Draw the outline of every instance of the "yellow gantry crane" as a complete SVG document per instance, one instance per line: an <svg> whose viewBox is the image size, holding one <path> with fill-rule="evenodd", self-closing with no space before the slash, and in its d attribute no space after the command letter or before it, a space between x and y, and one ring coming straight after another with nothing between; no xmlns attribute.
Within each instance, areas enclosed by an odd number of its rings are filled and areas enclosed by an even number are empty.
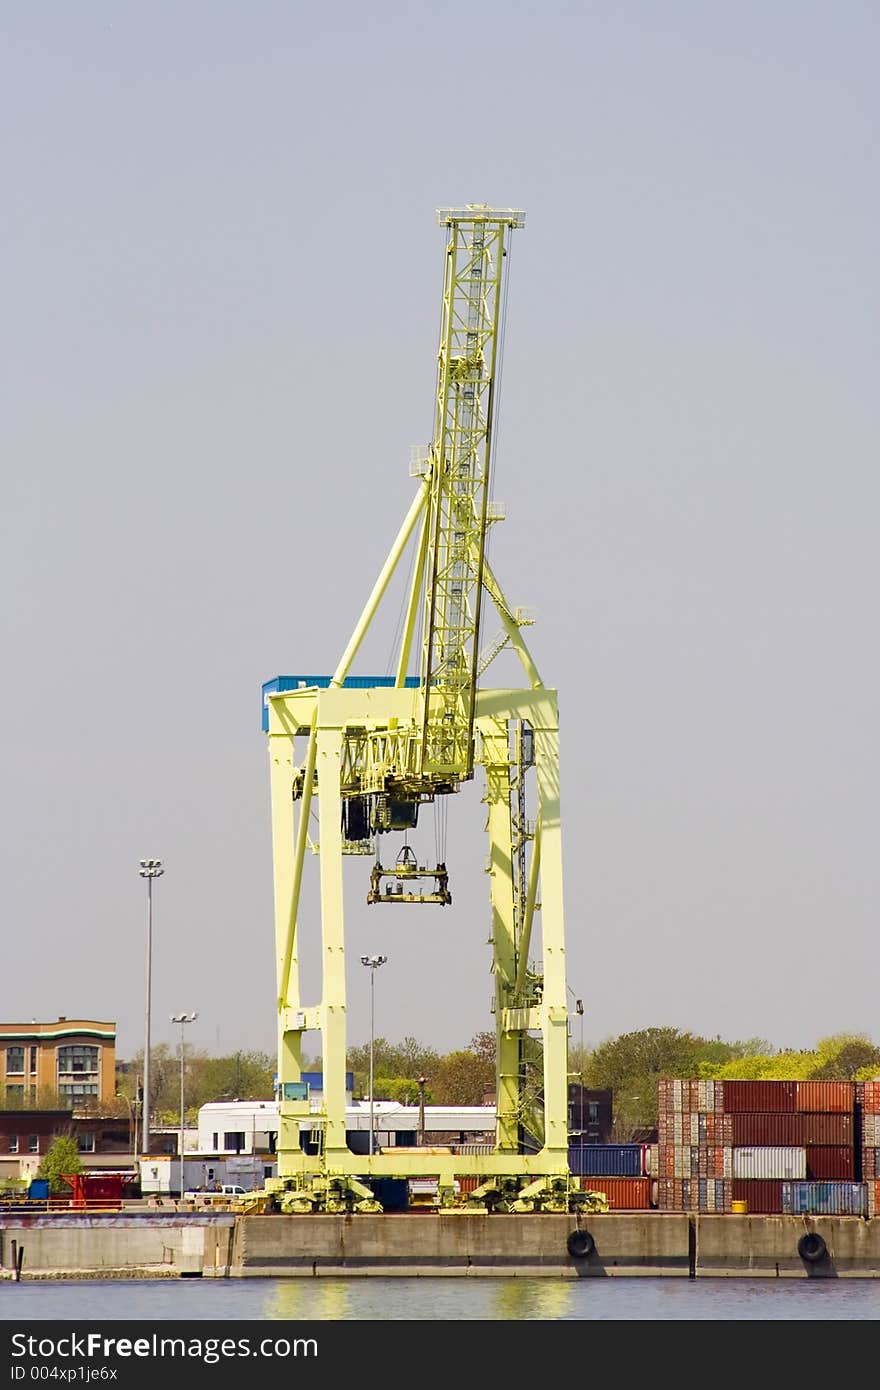
<svg viewBox="0 0 880 1390"><path fill-rule="evenodd" d="M543 683L522 635L529 616L508 604L487 560L487 535L494 520L490 485L508 238L525 223L522 211L469 205L438 212L447 233L433 441L414 453L410 472L418 479L417 492L333 675L278 677L264 685L264 724L269 740L277 960L279 1137L277 1178L266 1185L278 1208L289 1211L379 1210L369 1178L437 1177L441 1205L455 1206L455 1178L479 1174L482 1183L467 1199L470 1209L569 1210L586 1200L569 1174L567 1137L567 1015L560 828L557 697ZM346 1006L343 862L347 854L373 855L368 903L448 907L451 897L446 859L421 864L408 841L425 806L438 805L474 777L475 765L482 766L486 787L497 1063L497 1125L494 1152L477 1155L382 1151L355 1155L346 1144ZM415 553L394 677L354 677L351 667L399 562L413 543ZM301 892L307 855L318 860L322 978L318 1002L301 1000L298 964ZM487 689L480 679L494 657L507 645L518 654L525 676L525 688ZM320 1033L324 1092L317 1105L302 1080L302 1037L310 1029ZM502 629L484 650L479 649L486 599L496 609ZM526 1051L544 1061L538 1101L528 1078ZM393 862L383 863L377 847L398 834L405 842ZM532 967L533 926L540 919L541 970ZM526 782L534 779L535 819L527 817ZM409 671L419 642L418 675Z"/></svg>

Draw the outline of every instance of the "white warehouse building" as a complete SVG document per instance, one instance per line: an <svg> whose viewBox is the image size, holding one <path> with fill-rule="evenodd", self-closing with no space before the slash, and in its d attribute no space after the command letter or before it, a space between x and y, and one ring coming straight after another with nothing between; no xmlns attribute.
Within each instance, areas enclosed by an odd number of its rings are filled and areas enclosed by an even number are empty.
<svg viewBox="0 0 880 1390"><path fill-rule="evenodd" d="M275 1154L279 1123L278 1104L275 1100L216 1102L201 1106L198 1119L198 1153L213 1156L230 1155ZM426 1106L424 1110L424 1143L485 1148L494 1144L496 1115L494 1106ZM409 1147L419 1143L420 1110L418 1106L405 1106L396 1102L375 1100L373 1104L374 1142L378 1148ZM349 1099L346 1109L346 1129L349 1146L353 1151L367 1153L369 1149L370 1101ZM315 1111L319 1109L321 1097L312 1090L311 1097ZM304 1142L308 1142L309 1128L302 1124Z"/></svg>
<svg viewBox="0 0 880 1390"><path fill-rule="evenodd" d="M276 1100L236 1100L207 1103L199 1109L197 1132L188 1131L182 1185L179 1157L166 1155L140 1159L142 1193L161 1196L192 1189L213 1190L223 1183L236 1183L246 1190L262 1187L265 1180L278 1174L275 1158L279 1125L279 1108ZM465 1152L487 1152L494 1146L496 1113L494 1106L424 1106L424 1145L444 1144ZM420 1108L383 1100L373 1100L374 1148L412 1147L419 1143ZM347 1072L346 1134L349 1147L355 1153L369 1153L370 1102L352 1098L353 1076ZM317 1112L322 1101L321 1073L305 1073L302 1079L308 1082L311 1107ZM303 1148L309 1149L314 1139L307 1122L301 1124Z"/></svg>
<svg viewBox="0 0 880 1390"><path fill-rule="evenodd" d="M180 1161L175 1155L154 1155L139 1160L142 1194L162 1198L188 1190L219 1190L220 1183L238 1184L244 1191L262 1187L265 1180L277 1176L276 1153L279 1118L277 1101L228 1101L205 1104L199 1111L196 1148L187 1144L181 1185ZM424 1144L446 1144L462 1152L488 1152L495 1143L495 1107L424 1106ZM375 1148L384 1149L417 1145L419 1135L419 1108L386 1101L373 1101ZM369 1153L370 1101L350 1101L345 1110L348 1146L356 1153ZM304 1148L310 1141L310 1130L302 1125ZM317 1110L320 1095L313 1090L311 1096ZM187 1139L196 1137L190 1130Z"/></svg>

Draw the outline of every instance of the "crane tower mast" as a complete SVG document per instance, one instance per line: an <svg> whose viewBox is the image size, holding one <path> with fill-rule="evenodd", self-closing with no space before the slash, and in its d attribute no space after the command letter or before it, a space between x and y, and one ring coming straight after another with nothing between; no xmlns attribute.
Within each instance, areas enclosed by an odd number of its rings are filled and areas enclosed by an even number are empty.
<svg viewBox="0 0 880 1390"><path fill-rule="evenodd" d="M473 729L483 577L490 491L489 486L506 230L523 225L522 214L513 212L485 217L486 209L441 210L440 219L448 228L434 436L429 455L430 496L427 511L427 578L425 582L421 687L435 698L425 698L420 768L430 778L462 780L473 776Z"/></svg>

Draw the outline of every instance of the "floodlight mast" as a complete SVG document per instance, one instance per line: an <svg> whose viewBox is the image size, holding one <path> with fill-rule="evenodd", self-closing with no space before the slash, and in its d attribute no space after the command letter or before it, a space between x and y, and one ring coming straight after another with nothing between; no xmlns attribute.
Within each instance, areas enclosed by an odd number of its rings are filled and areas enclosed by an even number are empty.
<svg viewBox="0 0 880 1390"><path fill-rule="evenodd" d="M508 604L487 562L488 526L501 518L489 502L508 237L525 223L522 211L473 205L438 213L447 235L433 440L414 456L418 490L335 671L330 677L280 677L263 687L270 752L278 992L279 1176L267 1184L284 1210L376 1210L373 1194L356 1176L439 1176L440 1201L451 1205L457 1174L476 1174L485 1179L478 1200L502 1193L509 1210L568 1210L579 1201L569 1175L567 1145L567 1023L558 768L557 693L544 686L521 632L533 619ZM376 852L378 837L415 828L421 806L456 791L473 776L476 762L484 768L487 790L497 1066L496 1149L487 1155L352 1154L345 1127L346 997L342 862L346 854L376 854L368 903L450 904L446 864L420 865L406 842L393 867L383 868ZM351 678L351 667L399 561L417 532L412 578L393 678ZM323 978L320 1003L303 1007L299 990L298 943L300 897L307 849L319 852ZM483 690L479 679L495 656L508 645L518 654L527 682L525 689ZM321 1032L323 1097L316 1107L302 1085L302 1034L312 1028ZM494 604L503 630L479 651L485 596ZM525 1040L529 1034L544 1056L537 1086L527 1075ZM531 965L533 924L540 909L542 970ZM523 778L534 778L535 819L526 819ZM319 1138L319 1155L305 1155L299 1134L306 1127ZM420 627L419 676L407 675ZM309 839L314 800L317 804L317 842Z"/></svg>

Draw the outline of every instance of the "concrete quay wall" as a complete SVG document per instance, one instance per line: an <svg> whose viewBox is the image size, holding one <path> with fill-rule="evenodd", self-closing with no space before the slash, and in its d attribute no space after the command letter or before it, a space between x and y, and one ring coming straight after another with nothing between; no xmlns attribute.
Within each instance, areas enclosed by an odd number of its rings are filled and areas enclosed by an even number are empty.
<svg viewBox="0 0 880 1390"><path fill-rule="evenodd" d="M21 1278L78 1274L107 1277L181 1275L201 1275L222 1256L228 1261L236 1217L232 1215L201 1217L196 1221L170 1215L163 1217L147 1213L132 1215L119 1214L5 1215L0 1220L0 1277L13 1278L21 1258Z"/></svg>
<svg viewBox="0 0 880 1390"><path fill-rule="evenodd" d="M578 1278L644 1275L680 1277L880 1277L880 1218L703 1215L653 1212L588 1214L578 1218L562 1215L403 1214L391 1216L302 1216L240 1217L236 1224L230 1272L232 1276L445 1274L454 1275L543 1275ZM570 1255L566 1241L577 1227L590 1233L595 1246L585 1258ZM818 1261L804 1258L797 1247L808 1231L822 1235L826 1251Z"/></svg>
<svg viewBox="0 0 880 1390"><path fill-rule="evenodd" d="M695 1217L695 1275L707 1277L869 1277L880 1278L880 1216L869 1220L843 1216L717 1215L701 1214ZM814 1263L798 1255L798 1242L809 1233L817 1233L825 1243L827 1254Z"/></svg>
<svg viewBox="0 0 880 1390"><path fill-rule="evenodd" d="M868 1221L855 1217L742 1216L655 1212L584 1214L579 1217L553 1214L495 1215L421 1212L386 1215L262 1215L202 1213L0 1216L0 1278L13 1279L22 1249L21 1277L293 1277L422 1275L590 1278L624 1276L701 1277L880 1278L880 1216ZM825 1247L819 1260L804 1259L797 1246L808 1232L821 1236ZM569 1254L568 1237L577 1229L590 1233L594 1247L584 1256Z"/></svg>
<svg viewBox="0 0 880 1390"><path fill-rule="evenodd" d="M584 1217L551 1214L493 1215L441 1212L386 1215L244 1216L237 1220L230 1273L233 1277L307 1275L488 1275L549 1276L619 1275L688 1276L690 1272L689 1217L683 1213L658 1214L658 1219L646 1219L643 1213L613 1213ZM568 1254L567 1237L577 1228L591 1232L596 1249L584 1259Z"/></svg>

